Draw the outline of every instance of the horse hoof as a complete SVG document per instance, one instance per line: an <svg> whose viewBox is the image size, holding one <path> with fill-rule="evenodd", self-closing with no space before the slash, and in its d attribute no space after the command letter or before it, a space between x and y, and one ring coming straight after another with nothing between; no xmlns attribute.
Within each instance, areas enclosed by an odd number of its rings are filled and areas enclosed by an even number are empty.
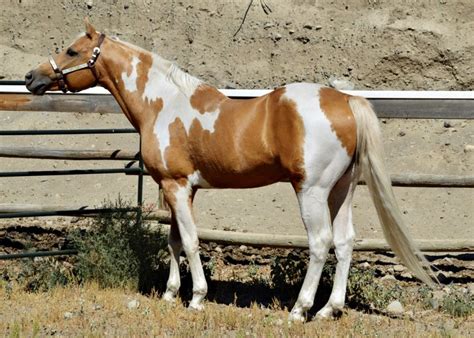
<svg viewBox="0 0 474 338"><path fill-rule="evenodd" d="M204 309L204 305L203 305L200 303L195 303L191 301L191 303L190 303L188 308L191 310L198 311L202 311Z"/></svg>
<svg viewBox="0 0 474 338"><path fill-rule="evenodd" d="M329 306L327 306L318 311L318 312L315 317L317 318L315 319L324 319L339 318L342 314L342 310L338 308L334 308Z"/></svg>
<svg viewBox="0 0 474 338"><path fill-rule="evenodd" d="M302 314L298 313L295 313L291 312L288 318L289 323L290 322L305 322L305 318Z"/></svg>
<svg viewBox="0 0 474 338"><path fill-rule="evenodd" d="M163 295L162 299L166 301L166 302L173 303L177 300L176 299L175 295L171 292L168 291Z"/></svg>

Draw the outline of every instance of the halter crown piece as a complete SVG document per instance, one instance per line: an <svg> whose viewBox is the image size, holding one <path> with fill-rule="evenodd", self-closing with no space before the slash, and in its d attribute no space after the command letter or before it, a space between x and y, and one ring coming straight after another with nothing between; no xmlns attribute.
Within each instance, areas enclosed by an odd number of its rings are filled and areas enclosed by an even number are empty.
<svg viewBox="0 0 474 338"><path fill-rule="evenodd" d="M65 93L69 91L74 92L73 90L69 90L66 81L65 75L79 70L86 69L90 69L94 75L97 85L98 79L98 75L95 66L97 60L101 52L100 47L105 38L105 34L101 33L98 40L98 44L93 50L91 58L85 63L81 64L62 70L58 67L52 56L49 56L49 61L51 66L53 70L57 76L57 81L60 89Z"/></svg>

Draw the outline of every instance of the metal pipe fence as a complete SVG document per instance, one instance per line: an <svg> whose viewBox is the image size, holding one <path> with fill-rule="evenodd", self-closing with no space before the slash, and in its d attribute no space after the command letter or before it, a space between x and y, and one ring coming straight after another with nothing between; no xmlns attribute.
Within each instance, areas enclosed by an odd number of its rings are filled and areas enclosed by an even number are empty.
<svg viewBox="0 0 474 338"><path fill-rule="evenodd" d="M386 111L378 117L399 118L457 118L474 119L474 100L471 94L462 93L459 98L455 98L450 95L444 98L432 97L423 98L415 97L396 97L374 96L370 98L376 109ZM74 111L78 106L81 111L94 113L106 111L112 113L118 112L115 101L105 95L70 95L55 94L48 97L34 97L35 101L28 106L18 102L24 102L23 97L18 101L18 95L10 93L2 96L1 85L15 86L24 85L24 81L0 81L0 110L59 111ZM141 148L135 157L139 165L129 165L125 168L87 169L68 170L10 171L0 172L0 177L18 177L111 174L125 173L138 176L137 193L137 206L129 209L120 209L120 211L137 212L137 221L142 222L141 207L143 203L143 178L146 173L141 156ZM393 181L401 186L422 187L434 186L467 188L474 186L474 176L463 177L427 175L408 175L401 177L395 177ZM0 130L0 136L68 135L111 134L138 133L132 128L113 128L109 129L41 130ZM200 239L234 244L245 243L251 245L293 247L294 243L289 243L287 238L282 240L275 237L274 243L268 239L268 235L258 234L253 234L251 240L238 233L234 237L228 235L215 232L200 234ZM25 210L13 212L0 213L0 219L23 217L62 216L82 216L113 212L119 210L110 208L94 209L63 209L54 210ZM0 259L7 259L42 256L50 256L76 254L77 250L58 250L46 252L30 252L6 255L0 255ZM113 153L108 159L106 151L101 151L96 154L78 154L70 151L67 156L83 160L108 160L115 159ZM231 97L249 98L255 96L255 91L236 91L225 93ZM43 151L42 155L34 158L62 158L66 152ZM473 248L474 244L470 241L464 243L454 243L447 251L454 251L458 248ZM375 245L370 243L361 248L365 250L386 248L384 243ZM27 158L24 154L17 154L13 156L11 149L4 150L8 155L0 153L0 157L16 157ZM296 247L304 246L304 239L296 239L301 242ZM261 235L265 237L255 242L255 236ZM367 96L365 92L353 94ZM31 149L23 149L25 154ZM74 101L76 105L67 104Z"/></svg>
<svg viewBox="0 0 474 338"><path fill-rule="evenodd" d="M61 176L68 175L85 175L116 174L121 173L138 175L137 200L137 207L129 211L137 211L138 217L141 221L141 207L143 203L143 181L144 169L140 151L140 148L137 154L138 163L138 167L95 169L52 170L28 171L6 171L0 172L0 178L13 177ZM50 135L81 135L138 133L134 128L112 128L110 129L83 129L67 130L63 129L51 130L0 130L0 136L27 136ZM97 208L95 209L83 209L65 210L43 211L32 210L10 213L0 213L0 219L13 218L55 216L77 216L112 212L118 209Z"/></svg>

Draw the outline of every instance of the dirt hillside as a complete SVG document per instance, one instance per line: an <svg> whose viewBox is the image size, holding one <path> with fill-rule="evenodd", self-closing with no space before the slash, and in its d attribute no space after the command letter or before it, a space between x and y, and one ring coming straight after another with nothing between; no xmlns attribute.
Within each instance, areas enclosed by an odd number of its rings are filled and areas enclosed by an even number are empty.
<svg viewBox="0 0 474 338"><path fill-rule="evenodd" d="M0 25L0 79L21 79L28 70L44 60L50 49L53 53L68 45L83 28L82 18L88 16L97 29L156 52L174 61L185 70L221 88L269 88L296 81L327 83L343 80L356 89L442 90L474 90L474 38L474 2L433 0L409 1L379 1L371 0L331 1L303 0L287 1L265 0L272 11L265 15L259 0L254 0L240 31L234 37L250 1L128 1L110 0L104 1L0 0L2 6ZM417 120L387 120L382 125L386 143L388 167L392 173L414 172L418 173L473 174L474 160L470 145L474 144L474 125L471 121ZM240 191L202 191L197 195L196 214L199 226L211 228L289 233L304 233L295 199L288 185L279 184L260 189ZM122 176L1 179L0 184L0 203L37 203L71 205L95 205L107 198L114 200L119 193L134 200L136 178ZM400 189L395 190L401 206L417 238L472 238L474 233L472 226L474 195L469 189ZM104 115L0 112L0 129L37 129L99 127L130 127L125 117ZM1 145L86 149L119 148L130 149L136 145L136 137L70 137L0 138ZM365 189L359 188L356 199L355 220L359 237L381 237L381 231ZM37 170L51 168L105 167L111 164L64 161L33 161L0 159L0 170ZM156 202L156 189L154 183L147 179L146 196L148 202Z"/></svg>

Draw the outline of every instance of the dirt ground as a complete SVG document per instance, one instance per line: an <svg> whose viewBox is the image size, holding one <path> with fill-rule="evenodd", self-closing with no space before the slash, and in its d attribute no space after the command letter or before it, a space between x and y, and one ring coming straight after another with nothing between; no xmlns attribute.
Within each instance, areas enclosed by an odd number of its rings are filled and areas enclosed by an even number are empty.
<svg viewBox="0 0 474 338"><path fill-rule="evenodd" d="M249 1L78 1L24 1L4 1L0 24L0 79L21 79L28 69L45 60L48 52L62 49L83 29L82 18L88 16L98 29L159 53L191 73L221 88L269 88L295 81L328 83L331 78L349 81L356 89L443 90L472 90L474 86L474 41L470 38L474 25L474 4L470 1L417 1L415 6L407 6L405 1L368 1L324 2L315 0L283 1L266 1L273 11L267 15L263 12L259 1L254 1L240 32L234 37ZM474 123L470 120L386 120L382 125L386 146L388 167L391 173L473 174L474 154L469 146L474 144ZM197 194L195 213L199 227L288 234L304 233L294 195L288 184L277 184L264 188L235 191L203 190ZM136 178L123 175L105 176L18 178L2 178L0 185L0 204L9 203L59 204L69 206L98 205L105 199L114 200L120 194L131 201L135 200ZM434 189L396 188L395 192L415 238L470 238L474 236L473 218L474 194L470 189ZM0 112L0 129L30 129L130 127L123 116L48 113ZM137 136L99 136L39 137L0 137L1 146L29 146L76 149L136 149ZM0 171L76 168L123 167L123 162L87 162L1 159ZM355 221L358 238L380 238L382 234L365 188L359 187L355 201ZM151 179L146 179L146 203L156 203L157 189Z"/></svg>

